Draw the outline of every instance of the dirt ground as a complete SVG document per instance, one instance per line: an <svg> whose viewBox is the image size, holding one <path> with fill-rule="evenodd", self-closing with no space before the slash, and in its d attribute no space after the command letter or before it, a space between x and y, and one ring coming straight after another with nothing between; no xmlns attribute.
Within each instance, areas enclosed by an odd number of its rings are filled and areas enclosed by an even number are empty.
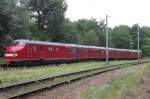
<svg viewBox="0 0 150 99"><path fill-rule="evenodd" d="M139 85L134 88L129 90L128 94L123 98L126 99L150 99L150 71L147 70L144 75Z"/></svg>
<svg viewBox="0 0 150 99"><path fill-rule="evenodd" d="M48 90L35 94L29 96L24 98L25 99L81 99L81 93L82 93L88 89L90 87L88 86L101 87L112 80L124 75L125 75L130 72L134 70L140 69L139 70L143 67L142 66L138 66L136 67L130 67L117 70L109 72L102 74L97 75L92 77L84 78L86 79L79 80L69 84L64 85L54 88L50 90ZM146 98L140 98L142 99L146 99ZM130 99L134 99L136 98L132 98ZM150 98L147 98L148 99L150 99ZM149 84L150 86L150 83Z"/></svg>

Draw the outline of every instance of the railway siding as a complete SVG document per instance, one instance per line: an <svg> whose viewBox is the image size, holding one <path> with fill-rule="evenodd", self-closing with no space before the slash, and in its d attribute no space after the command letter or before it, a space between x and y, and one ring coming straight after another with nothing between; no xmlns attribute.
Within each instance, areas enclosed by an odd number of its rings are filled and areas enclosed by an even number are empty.
<svg viewBox="0 0 150 99"><path fill-rule="evenodd" d="M70 82L70 81L86 77L92 75L99 73L107 72L108 71L117 69L128 66L140 64L147 62L150 62L148 61L139 61L141 62L136 62L125 64L114 65L101 68L97 68L89 70L80 71L71 73L63 74L64 75L59 75L51 77L41 78L43 79L33 80L28 82L24 82L19 84L19 83L15 85L15 84L5 86L1 86L0 89L0 94L3 98L4 95L6 98L15 98L21 95L24 95L29 93L32 92L43 89L52 87L65 82Z"/></svg>
<svg viewBox="0 0 150 99"><path fill-rule="evenodd" d="M0 80L2 84L5 83L10 83L17 82L21 80L33 80L31 79L39 78L47 76L52 76L68 73L75 72L83 70L92 69L102 67L106 65L104 62L84 62L86 63L82 63L68 64L64 64L56 66L50 66L52 65L46 66L37 67L27 68L8 68L8 70L4 71L2 68L0 71ZM113 61L115 62L110 62L109 66L110 65L120 64L122 63L126 63L129 61Z"/></svg>

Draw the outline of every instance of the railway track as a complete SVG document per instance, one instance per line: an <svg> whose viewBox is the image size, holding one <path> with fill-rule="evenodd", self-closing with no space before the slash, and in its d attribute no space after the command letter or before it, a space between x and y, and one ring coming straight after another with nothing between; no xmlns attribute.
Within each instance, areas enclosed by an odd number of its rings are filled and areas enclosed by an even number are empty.
<svg viewBox="0 0 150 99"><path fill-rule="evenodd" d="M94 75L110 71L126 67L132 66L136 66L136 65L150 62L149 60L145 60L147 61L132 62L132 63L121 64L109 66L98 68L93 69L89 70L80 71L78 72L68 73L61 75L52 76L39 79L36 79L28 81L23 81L11 84L0 85L0 99L17 99L15 98L19 99L22 96L30 94L34 92L35 92L49 88L51 88L59 85L65 83L73 81L79 79Z"/></svg>

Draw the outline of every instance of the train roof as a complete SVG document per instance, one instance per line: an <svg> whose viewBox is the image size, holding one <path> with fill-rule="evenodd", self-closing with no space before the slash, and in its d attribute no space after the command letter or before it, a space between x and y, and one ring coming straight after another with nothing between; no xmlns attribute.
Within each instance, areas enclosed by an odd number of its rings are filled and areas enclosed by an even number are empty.
<svg viewBox="0 0 150 99"><path fill-rule="evenodd" d="M58 43L46 41L40 41L28 40L21 39L13 41L16 42L21 42L25 44L37 44L50 45L63 46L77 46L74 44L70 44L62 43Z"/></svg>
<svg viewBox="0 0 150 99"><path fill-rule="evenodd" d="M97 49L101 49L106 50L106 47L90 46L84 45L71 44L65 43L59 43L44 41L40 41L28 40L24 39L21 39L13 41L15 42L19 42L23 44L37 44L50 45L63 46L69 47L73 47L86 48ZM113 50L122 51L127 51L134 52L138 52L138 50L134 50L124 49L113 48L109 48L109 50Z"/></svg>

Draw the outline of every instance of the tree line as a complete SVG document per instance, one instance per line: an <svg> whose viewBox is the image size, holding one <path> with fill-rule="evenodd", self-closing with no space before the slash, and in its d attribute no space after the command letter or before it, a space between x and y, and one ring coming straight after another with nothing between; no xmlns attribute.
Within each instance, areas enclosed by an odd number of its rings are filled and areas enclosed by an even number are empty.
<svg viewBox="0 0 150 99"><path fill-rule="evenodd" d="M18 39L29 39L33 40L50 41L55 42L72 43L85 45L100 46L105 47L105 22L104 20L98 21L94 19L81 19L77 21L72 22L67 18L65 18L65 13L67 9L67 2L64 0L0 0L0 49L3 53L5 47L12 41ZM109 28L109 46L114 48L133 49L137 49L137 32L138 24L136 24L130 27L126 25L120 25L113 28ZM142 26L144 27L140 27L140 47L143 51L146 56L150 56L150 44L149 46L150 38L150 27L146 26Z"/></svg>

